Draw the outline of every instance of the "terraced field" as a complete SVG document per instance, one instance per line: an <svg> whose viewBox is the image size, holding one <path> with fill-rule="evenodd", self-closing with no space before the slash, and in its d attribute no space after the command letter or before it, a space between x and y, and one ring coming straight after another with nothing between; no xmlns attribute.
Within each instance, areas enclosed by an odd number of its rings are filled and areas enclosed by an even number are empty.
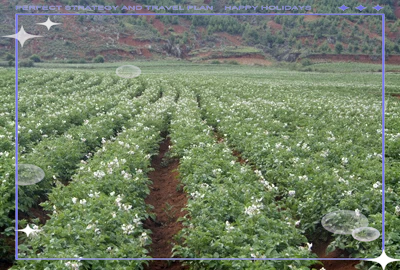
<svg viewBox="0 0 400 270"><path fill-rule="evenodd" d="M13 253L15 133L14 110L14 72L7 69L0 70L0 92L3 99L0 108L0 192L3 198L0 205L1 255L5 269L13 263L12 269L323 269L353 269L356 264L362 269L373 269L373 264L364 261L318 262L318 258L371 258L381 255L382 238L369 242L359 242L350 236L329 233L320 225L324 214L338 210L358 210L368 218L370 226L382 231L382 102L380 73L364 72L329 73L301 72L255 66L172 64L136 64L142 68L142 75L134 79L123 79L116 76L114 67L96 70L21 69L19 80L19 163L33 164L44 169L45 177L39 184L19 187L19 226L38 227L42 231L28 237L19 232L19 258L26 258L249 258L253 260L189 260L172 262L136 260L24 261L12 262ZM400 92L400 75L391 73L386 76L385 114L386 250L389 256L400 258L400 235L397 229L400 225L400 99L395 95ZM307 261L257 260L263 258L315 258Z"/></svg>

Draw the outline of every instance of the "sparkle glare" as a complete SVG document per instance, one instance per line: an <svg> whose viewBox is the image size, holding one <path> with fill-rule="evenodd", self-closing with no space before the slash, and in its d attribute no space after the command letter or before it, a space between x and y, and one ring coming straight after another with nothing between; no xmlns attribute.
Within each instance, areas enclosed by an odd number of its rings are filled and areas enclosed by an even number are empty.
<svg viewBox="0 0 400 270"><path fill-rule="evenodd" d="M389 263L397 261L400 261L400 260L391 258L387 256L384 250L383 251L382 253L378 258L374 259L368 259L368 261L372 261L380 264L381 265L383 270L384 270Z"/></svg>
<svg viewBox="0 0 400 270"><path fill-rule="evenodd" d="M23 27L22 25L20 31L16 34L5 36L2 37L14 38L18 40L20 42L21 46L22 48L24 44L28 39L30 39L38 37L43 37L39 35L32 35L28 33L26 33Z"/></svg>
<svg viewBox="0 0 400 270"><path fill-rule="evenodd" d="M55 23L50 20L50 17L48 17L47 21L43 23L37 23L37 24L46 26L49 31L51 27L51 26L58 25L62 23Z"/></svg>
<svg viewBox="0 0 400 270"><path fill-rule="evenodd" d="M42 230L38 230L30 228L29 224L23 229L17 230L25 233L26 233L28 237L31 234L36 234L34 233L39 232Z"/></svg>

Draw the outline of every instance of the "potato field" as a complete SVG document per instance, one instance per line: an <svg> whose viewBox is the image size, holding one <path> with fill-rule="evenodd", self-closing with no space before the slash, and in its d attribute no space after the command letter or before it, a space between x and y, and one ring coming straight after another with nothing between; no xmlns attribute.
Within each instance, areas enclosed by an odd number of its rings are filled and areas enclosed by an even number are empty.
<svg viewBox="0 0 400 270"><path fill-rule="evenodd" d="M127 79L118 77L113 67L102 69L19 69L18 128L18 163L33 164L44 170L45 178L37 184L18 187L19 228L28 226L41 230L29 236L19 231L19 258L156 258L160 257L193 258L249 258L249 260L196 260L174 261L176 269L354 269L330 267L318 258L331 258L327 253L346 258L376 258L382 253L382 79L380 72L302 72L257 66L205 65L174 63L146 64L134 63L143 70L139 78ZM1 257L13 256L15 216L15 121L14 70L0 69L0 194ZM385 103L385 163L386 193L385 250L390 257L400 258L400 94L400 74L387 72ZM160 269L151 264L167 262L138 260L36 260L32 261L14 261L12 269ZM352 210L367 216L370 226L381 232L379 239L368 242L358 241L351 236L328 232L321 226L321 220L326 214L340 210ZM364 261L352 261L361 269L378 269L374 264ZM314 260L256 260L261 258L316 258ZM389 265L387 269L396 269L396 265Z"/></svg>

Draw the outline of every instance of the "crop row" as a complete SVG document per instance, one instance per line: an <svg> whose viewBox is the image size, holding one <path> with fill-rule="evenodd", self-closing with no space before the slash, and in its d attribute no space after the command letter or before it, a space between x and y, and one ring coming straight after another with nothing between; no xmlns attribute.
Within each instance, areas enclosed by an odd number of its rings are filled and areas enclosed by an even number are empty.
<svg viewBox="0 0 400 270"><path fill-rule="evenodd" d="M187 258L263 258L313 257L307 245L307 240L296 226L289 211L278 208L274 199L278 191L272 184L268 183L248 165L241 165L232 154L226 143L216 143L212 128L201 119L201 112L196 101L195 93L182 86L180 97L177 103L176 111L171 122L170 135L173 144L171 148L172 154L180 157L179 174L185 190L189 197L186 209L189 213L184 218L184 229L180 232L181 243L174 247L174 255ZM263 262L239 261L191 261L192 269L289 269L296 266L300 269L305 269L314 262L310 261L298 262L267 261Z"/></svg>
<svg viewBox="0 0 400 270"><path fill-rule="evenodd" d="M28 151L38 142L43 138L64 133L70 127L76 125L81 125L85 119L105 112L116 105L121 97L127 92L121 90L132 86L127 82L122 80L115 83L113 79L101 82L101 84L95 87L90 87L83 91L76 91L80 86L74 85L70 85L76 93L70 98L63 96L52 96L53 102L44 106L39 110L33 111L28 115L22 113L23 117L19 118L19 150L23 153ZM9 150L14 147L13 137L14 137L15 122L7 120L3 117L4 124L1 129L0 144L3 150ZM143 90L143 85L132 85L140 90ZM94 95L102 91L105 91L100 95ZM84 99L78 99L80 95L84 96Z"/></svg>
<svg viewBox="0 0 400 270"><path fill-rule="evenodd" d="M38 72L36 73L30 72L26 75L19 75L18 89L19 99L18 97L19 112L25 113L26 112L32 112L44 105L48 105L53 102L56 107L58 103L54 103L56 97L65 95L68 93L64 93L67 88L71 89L71 85L75 85L87 80L90 81L87 73L75 73L65 72L63 73L54 71L50 72ZM14 76L12 76L12 84L6 86L0 89L0 92L5 94L5 97L1 112L9 112L12 120L13 119L12 115L14 114L15 108ZM99 83L99 77L95 80ZM25 80L20 78L29 77Z"/></svg>
<svg viewBox="0 0 400 270"><path fill-rule="evenodd" d="M396 98L389 98L386 100L385 121L385 180L386 184L385 201L385 232L386 230L385 241L386 244L385 249L387 254L392 257L399 259L400 257L400 235L399 231L400 225L400 101Z"/></svg>
<svg viewBox="0 0 400 270"><path fill-rule="evenodd" d="M41 73L39 77L35 77L30 73L33 81L29 80L29 84L21 86L18 104L19 106L19 125L21 129L25 129L24 122L30 122L27 133L32 133L33 129L40 130L32 125L39 126L43 123L40 122L46 122L47 117L51 118L56 113L58 118L62 116L61 111L76 107L80 95L86 96L92 89L87 89L81 90L71 98L67 98L67 96L61 93L67 89L72 93L82 88L78 83L88 79L88 75L75 74L75 76L71 73L45 72L47 73ZM15 97L12 85L5 83L10 79L15 80L11 74L3 74L0 79L5 86L0 88L0 92L4 99L1 105L2 109L0 113L0 145L2 150L9 150L14 147L15 113ZM19 135L21 136L19 144L23 146L30 142L23 139L24 136L31 136L32 134ZM89 85L100 84L100 77L96 77ZM57 79L52 81L54 84L49 84L43 87L43 77L46 83L50 79ZM62 130L64 125L68 126L67 122L60 120ZM43 127L40 135L48 136L52 134L43 133ZM50 124L50 128L56 126ZM28 115L24 112L28 110ZM35 110L41 107L41 110ZM36 72L34 75L37 76Z"/></svg>
<svg viewBox="0 0 400 270"><path fill-rule="evenodd" d="M382 193L381 178L382 174L380 128L380 106L375 97L367 95L363 98L356 93L339 93L314 90L307 92L285 91L282 87L279 92L272 87L246 84L247 92L240 91L245 85L231 83L216 90L211 84L200 92L205 119L216 128L234 149L239 151L244 159L259 168L261 175L280 189L277 197L279 205L290 212L310 239L314 241L324 231L320 225L320 220L325 214L337 210L353 210L358 209L369 218L371 226L381 231L381 207ZM380 254L381 246L379 240L369 243L356 242L352 237L335 235L335 240L330 244L331 249L338 247L349 250L356 257L373 257Z"/></svg>
<svg viewBox="0 0 400 270"><path fill-rule="evenodd" d="M160 87L156 86L151 87L144 92L143 95L135 99L131 98L141 92L141 84L128 88L119 95L121 99L118 105L108 112L104 113L85 121L84 125L74 127L68 130L63 136L51 138L47 138L39 143L32 152L21 157L19 161L21 163L33 164L42 168L45 172L45 177L42 182L33 186L19 187L19 209L26 212L32 206L36 204L42 198L46 197L46 193L49 191L56 181L60 181L67 182L78 167L81 159L86 159L90 157L92 151L99 147L106 138L110 138L126 124L131 117L141 111L142 106L159 98L160 94ZM5 176L1 185L1 193L4 199L0 208L0 212L3 213L0 225L2 227L11 227L13 221L9 215L14 209L14 196L15 192L13 163L15 162L14 155L9 152L4 152L1 157L5 159L4 168Z"/></svg>
<svg viewBox="0 0 400 270"><path fill-rule="evenodd" d="M157 150L161 138L160 134L167 129L170 112L173 108L175 91L165 90L161 99L154 103L144 105L142 113L133 118L126 124L126 128L114 139L103 143L103 147L87 162L81 166L68 186L59 186L53 189L49 195L49 201L42 204L47 210L52 211L51 217L43 227L41 232L21 246L20 257L40 257L71 258L75 257L96 258L143 258L148 257L146 247L151 243L149 231L143 229L142 222L148 218L147 209L144 199L149 193L149 180L146 175L150 170L150 158ZM83 261L79 262L53 261L37 261L33 262L19 262L14 269L30 269L34 267L42 269L64 269L73 268L72 264L82 265L82 269L137 269L141 267L141 261Z"/></svg>
<svg viewBox="0 0 400 270"><path fill-rule="evenodd" d="M32 141L39 141L43 135L47 136L55 134L59 134L63 132L63 127L67 127L72 124L78 123L81 118L78 116L84 115L86 106L89 105L88 112L96 113L95 109L96 105L94 104L90 105L89 100L87 98L78 103L77 101L81 95L86 96L85 94L86 90L76 93L73 98L69 99L63 96L54 95L51 100L43 101L46 105L41 107L36 110L29 110L29 114L21 113L21 109L19 107L19 146L24 147ZM13 137L15 126L14 115L12 115L8 120L6 117L2 118L3 131L7 133L7 138L0 138L2 140L6 140ZM27 90L26 94L33 104L35 97L39 99L44 96L52 96L42 94L34 95ZM104 90L114 82L111 81L104 81L104 84L100 84L98 89ZM93 85L101 82L98 76L96 79L93 79ZM12 102L12 112L16 111ZM94 91L96 89L87 89L90 91ZM77 120L72 120L77 116ZM77 87L75 84L73 88ZM72 107L75 109L71 111ZM65 119L62 117L68 117Z"/></svg>

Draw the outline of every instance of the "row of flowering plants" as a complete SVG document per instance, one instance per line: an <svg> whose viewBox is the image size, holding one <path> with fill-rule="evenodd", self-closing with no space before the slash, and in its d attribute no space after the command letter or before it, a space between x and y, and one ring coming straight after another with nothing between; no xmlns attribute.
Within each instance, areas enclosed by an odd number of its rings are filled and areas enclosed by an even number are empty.
<svg viewBox="0 0 400 270"><path fill-rule="evenodd" d="M327 237L326 233L319 223L324 215L335 210L359 210L368 217L371 226L381 231L382 188L381 121L381 104L374 94L367 94L359 89L343 90L339 87L324 88L308 86L308 91L300 90L279 85L279 91L275 84L249 83L244 84L235 81L218 88L214 87L215 83L205 82L200 92L204 116L210 125L216 128L230 146L240 152L243 159L259 168L261 176L278 187L277 202L282 209L288 209L310 240L319 242L318 236ZM336 248L346 249L355 257L373 257L380 255L382 242L378 240L368 243L356 241L350 236L335 236L328 250Z"/></svg>
<svg viewBox="0 0 400 270"><path fill-rule="evenodd" d="M18 86L24 89L24 91L32 92L33 96L29 98L24 95L24 97L19 96L19 105L21 106L20 111L25 107L34 110L36 105L36 101L42 102L41 100L46 102L49 97L47 97L49 87L45 87L50 85L53 92L58 90L55 86L71 80L78 77L87 79L88 75L69 72L51 72L45 71L37 72L39 71L32 72L25 70L19 73L18 79ZM0 106L0 113L9 112L8 117L0 119L5 120L14 120L15 102L15 72L11 70L1 69L0 84L0 92L2 95L2 103Z"/></svg>
<svg viewBox="0 0 400 270"><path fill-rule="evenodd" d="M19 162L26 164L34 164L44 170L45 174L45 179L36 185L23 187L19 187L19 206L23 211L28 209L38 201L39 197L44 197L55 181L59 181L66 183L79 165L80 160L87 159L91 156L96 148L101 146L102 141L115 135L130 118L139 112L142 106L149 102L153 102L159 98L160 91L158 86L149 87L144 94L136 99L131 97L141 93L140 85L129 87L122 89L118 83L113 90L118 91L118 104L107 112L103 113L98 113L97 116L83 120L82 125L74 126L69 129L62 135L42 139L30 152L20 157Z"/></svg>
<svg viewBox="0 0 400 270"><path fill-rule="evenodd" d="M400 259L400 233L398 228L400 228L400 100L395 97L387 97L385 105L385 180L386 184L385 201L385 228L386 232L385 237L385 250L388 255L393 258ZM396 268L394 266L390 269L398 269L400 266L398 263Z"/></svg>
<svg viewBox="0 0 400 270"><path fill-rule="evenodd" d="M43 71L38 71L36 70L32 72L25 71L19 74L18 83L18 103L19 107L18 109L19 113L28 113L43 109L42 107L52 110L50 105L52 105L56 108L61 108L61 105L69 105L69 104L59 100L58 98L72 100L70 96L74 94L73 92L77 90L87 90L85 89L79 89L78 86L83 84L89 88L101 84L102 78L98 76L94 76L87 73L77 72Z"/></svg>
<svg viewBox="0 0 400 270"><path fill-rule="evenodd" d="M180 157L179 174L185 190L189 197L186 209L188 213L183 220L184 228L179 234L180 243L174 246L173 250L175 256L190 258L250 258L254 259L267 258L310 258L314 256L310 251L310 246L302 235L289 211L278 208L274 200L278 190L272 183L268 183L258 171L254 171L250 166L239 164L226 144L216 142L212 128L201 119L201 112L196 101L196 95L192 90L182 87L176 109L171 122L170 135L173 145L171 149L173 155ZM211 261L204 260L187 262L195 269L307 269L315 262L311 261L289 262L279 261Z"/></svg>
<svg viewBox="0 0 400 270"><path fill-rule="evenodd" d="M48 137L61 134L74 125L82 124L83 119L93 116L97 113L106 111L116 105L118 101L114 99L107 100L105 96L98 94L102 92L107 93L112 97L115 97L115 91L108 92L115 79L109 78L103 81L100 76L87 77L79 75L71 78L71 73L67 76L56 77L58 73L49 72L53 77L58 79L44 85L27 82L19 86L18 109L19 146L21 151L25 152L31 149L31 147L42 139ZM2 118L4 130L13 135L11 141L14 142L15 116L15 101L8 105L7 117ZM14 97L13 93L7 96ZM87 88L81 86L85 83ZM64 90L68 88L69 94ZM69 81L63 82L68 77Z"/></svg>
<svg viewBox="0 0 400 270"><path fill-rule="evenodd" d="M73 89L72 94L63 95L62 93L56 93L53 97L53 101L51 102L36 105L36 109L25 112L18 110L19 116L18 128L19 142L19 146L23 152L31 149L33 144L38 142L44 138L62 134L73 125L80 125L87 119L97 114L106 112L118 103L121 89L127 85L125 81L110 77L103 78L97 75L89 78L87 81L71 85L67 88ZM28 91L20 91L21 98L26 94L28 99L32 94Z"/></svg>
<svg viewBox="0 0 400 270"><path fill-rule="evenodd" d="M115 107L106 112L97 113L97 115L84 120L82 125L74 125L61 136L45 137L34 147L32 152L20 156L19 163L33 164L42 168L45 173L45 178L38 184L31 186L19 186L19 210L24 212L28 211L30 207L36 205L40 198L45 198L47 193L52 187L56 181L68 181L73 172L80 165L80 160L89 158L96 147L100 147L102 141L115 135L130 118L139 112L141 107L148 102L156 101L160 94L159 86L155 86L150 89L141 97L134 99L135 96L140 95L142 91L142 83L127 84L125 80L117 83L111 89L119 94L113 94L118 97L118 102ZM12 232L15 203L14 166L15 161L12 147L6 151L0 153L1 157L4 161L2 167L6 173L2 177L1 189L2 203L0 206L0 210L3 215L1 221L2 235L10 235ZM41 117L36 118L41 122ZM10 145L14 144L9 139Z"/></svg>
<svg viewBox="0 0 400 270"><path fill-rule="evenodd" d="M68 103L63 103L56 99L60 96L63 101L67 96L63 94L61 90L80 81L88 80L89 76L84 73L58 72L47 72L49 71L33 72L25 71L19 74L19 94L18 103L19 107L18 111L24 113L27 111L32 112L43 105L49 109L51 105L58 106L55 111L59 110L62 106L66 106ZM0 80L0 93L2 100L0 107L0 149L7 150L12 147L5 147L14 141L15 119L15 74L12 70L0 69L1 73ZM37 115L37 118L45 118L45 115Z"/></svg>
<svg viewBox="0 0 400 270"><path fill-rule="evenodd" d="M1 151L7 151L13 149L14 145L15 115L15 73L9 70L4 69L0 69L1 74L0 77L0 96L2 97L2 101L0 105L0 147ZM45 75L37 80L42 81L43 77L46 77L47 81L50 77Z"/></svg>
<svg viewBox="0 0 400 270"><path fill-rule="evenodd" d="M115 138L103 141L102 147L89 160L82 163L68 186L59 185L51 190L48 201L42 204L45 209L52 212L50 218L37 234L20 246L20 257L37 258L43 257L50 258L148 258L148 246L151 242L150 232L142 227L143 221L149 217L144 199L149 193L148 186L150 182L146 175L150 170L150 159L157 151L159 143L162 139L160 134L166 131L175 96L175 91L163 90L163 97L154 103L148 102L142 102L143 106L141 113L129 120L123 129ZM81 261L33 261L25 262L19 261L13 269L142 269L142 261Z"/></svg>

